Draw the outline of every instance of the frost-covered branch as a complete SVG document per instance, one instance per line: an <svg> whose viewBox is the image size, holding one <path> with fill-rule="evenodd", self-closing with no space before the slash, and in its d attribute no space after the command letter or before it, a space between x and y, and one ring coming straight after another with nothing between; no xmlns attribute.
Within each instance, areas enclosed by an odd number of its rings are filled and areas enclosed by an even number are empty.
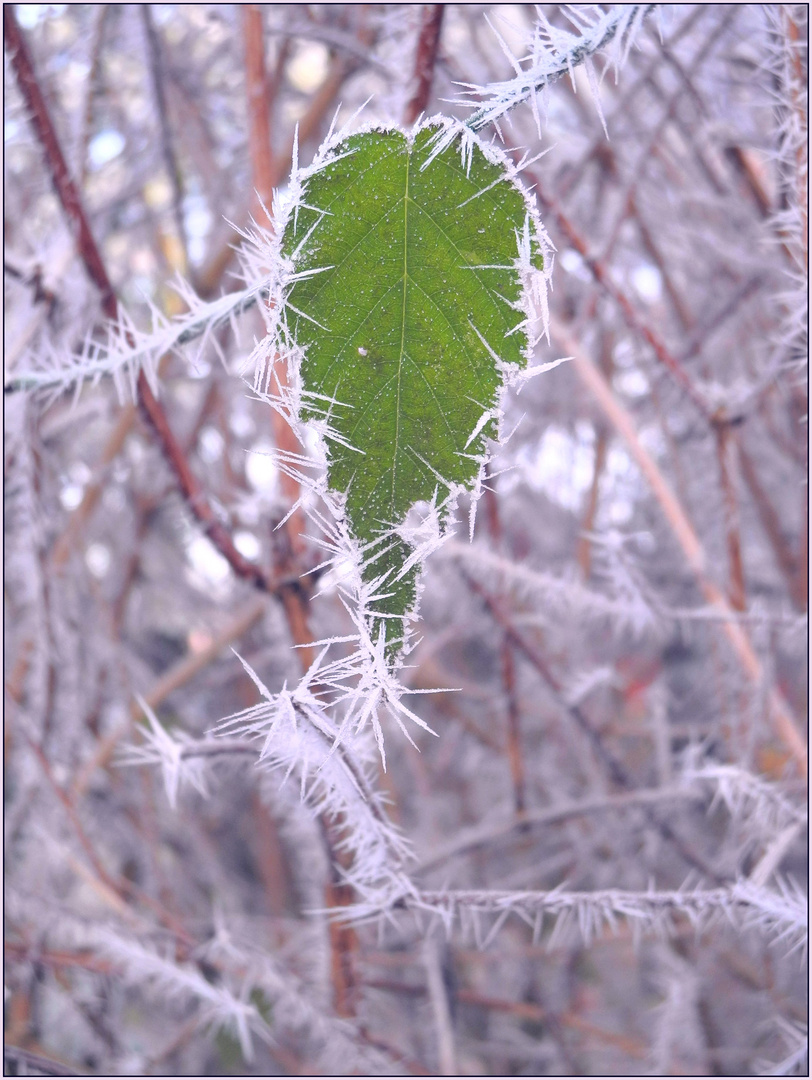
<svg viewBox="0 0 812 1080"><path fill-rule="evenodd" d="M422 891L415 897L403 896L400 906L437 915L449 931L457 923L463 933L470 933L481 947L485 947L512 914L532 929L534 940L538 940L547 921L553 924L553 942L575 930L580 940L587 943L606 932L614 933L624 920L635 934L651 933L662 935L673 933L678 919L685 919L698 930L704 930L719 919L744 929L755 929L776 943L781 943L793 951L805 949L807 929L806 899L797 885L783 880L775 891L740 880L728 886L712 889L687 889L672 891L639 891L605 890L593 893L573 891L564 888L543 892L512 892L481 890Z"/></svg>
<svg viewBox="0 0 812 1080"><path fill-rule="evenodd" d="M536 19L529 57L518 62L500 37L500 42L516 73L512 79L483 86L469 85L464 97L455 104L470 106L467 96L485 100L467 120L466 125L476 132L490 123L496 123L519 103L532 100L538 126L541 131L537 95L556 80L566 75L572 78L575 67L585 63L593 90L597 92L597 81L591 62L592 57L609 45L613 45L608 61L618 71L629 50L643 19L658 5L652 4L632 5L617 4L604 13L599 5L566 5L564 12L577 29L576 33L553 26L544 14L540 6L536 5Z"/></svg>
<svg viewBox="0 0 812 1080"><path fill-rule="evenodd" d="M195 341L199 342L196 354L191 359L192 364L209 344L217 347L215 331L224 326L230 326L237 337L236 318L268 298L267 286L260 282L210 301L201 301L185 282L179 281L176 287L188 309L184 314L169 318L151 304L152 326L148 331L140 329L132 318L119 306L118 319L103 328L107 340L89 339L80 353L66 357L61 353L38 353L31 366L20 365L6 377L4 393L44 391L60 392L81 387L84 382L94 385L102 378L109 377L113 380L120 401L136 399L138 378L142 371L157 393L157 365L162 357L172 354L184 355L185 347Z"/></svg>

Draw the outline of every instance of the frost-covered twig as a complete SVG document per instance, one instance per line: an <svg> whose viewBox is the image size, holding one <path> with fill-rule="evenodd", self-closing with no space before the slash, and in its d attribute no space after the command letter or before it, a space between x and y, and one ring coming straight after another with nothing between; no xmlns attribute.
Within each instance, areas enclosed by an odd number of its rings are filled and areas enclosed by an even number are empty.
<svg viewBox="0 0 812 1080"><path fill-rule="evenodd" d="M775 942L783 942L792 951L805 949L807 929L806 899L796 885L782 880L777 890L756 886L747 881L737 881L728 886L711 889L628 891L610 889L593 892L572 891L564 887L550 891L518 892L475 890L422 891L416 896L403 896L398 906L429 912L440 917L448 929L457 922L463 931L472 928L479 939L482 926L478 916L495 917L496 921L488 933L490 938L511 914L533 928L535 940L541 934L545 920L552 920L554 925L553 941L570 925L577 929L580 939L587 943L606 930L615 931L620 921L624 919L635 933L653 933L666 935L674 930L676 918L686 918L696 929L704 929L720 918L742 929L756 929Z"/></svg>
<svg viewBox="0 0 812 1080"><path fill-rule="evenodd" d="M353 733L349 724L337 725L325 707L323 683L329 672L318 669L324 651L295 690L272 694L243 660L245 669L266 701L220 722L217 733L261 743L257 766L297 775L303 798L321 819L341 825L336 850L348 852L350 865L342 875L368 903L384 903L400 891L413 889L402 867L410 854L409 845L388 819L382 797L376 792L368 772L370 741Z"/></svg>
<svg viewBox="0 0 812 1080"><path fill-rule="evenodd" d="M189 310L170 319L151 305L152 325L151 330L139 330L124 309L118 306L118 319L105 326L106 341L88 340L82 352L66 359L62 356L40 358L38 366L15 369L4 384L4 392L62 391L80 386L83 382L95 383L104 377L112 377L120 398L134 397L139 374L143 371L150 382L154 382L159 358L179 351L192 342L201 339L199 351L213 338L214 330L227 325L235 327L235 318L267 299L267 289L262 281L209 301L201 301L187 285L178 281L177 288Z"/></svg>
<svg viewBox="0 0 812 1080"><path fill-rule="evenodd" d="M162 956L143 944L115 932L100 930L96 935L98 948L118 965L123 966L133 981L147 986L170 998L191 998L202 1005L200 1019L202 1024L227 1024L233 1028L239 1040L244 1058L250 1062L253 1057L252 1034L259 1034L268 1039L270 1033L256 1006L247 1000L247 986L244 997L238 996L223 981L216 984L208 980L196 965L180 963L169 955Z"/></svg>
<svg viewBox="0 0 812 1080"><path fill-rule="evenodd" d="M455 103L471 107L466 98L474 96L485 100L467 120L466 125L476 132L490 123L497 123L508 112L522 102L532 99L538 122L538 107L536 96L552 82L566 75L572 78L575 67L586 63L592 86L596 89L596 80L590 64L591 58L601 50L613 43L609 61L617 70L627 54L643 18L656 8L654 4L616 4L606 13L597 5L566 5L565 12L580 32L574 33L552 26L538 4L530 55L525 68L514 58L500 37L500 42L516 73L513 79L484 86L469 86L461 100Z"/></svg>
<svg viewBox="0 0 812 1080"><path fill-rule="evenodd" d="M733 816L746 819L750 823L757 823L765 834L774 835L789 825L805 823L809 818L801 806L794 805L782 792L778 785L771 783L739 766L688 761L680 779L689 786L702 782L715 790L715 800L723 802Z"/></svg>

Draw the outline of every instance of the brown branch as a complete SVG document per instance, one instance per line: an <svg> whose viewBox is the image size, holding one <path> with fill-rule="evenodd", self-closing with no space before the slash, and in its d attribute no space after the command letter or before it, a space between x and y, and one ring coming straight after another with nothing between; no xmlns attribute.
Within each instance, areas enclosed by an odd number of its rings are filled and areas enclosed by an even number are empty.
<svg viewBox="0 0 812 1080"><path fill-rule="evenodd" d="M298 126L298 140L300 150L317 132L330 106L335 100L338 91L346 78L354 69L354 65L348 63L342 58L334 58L326 79L318 89ZM218 246L198 275L199 295L204 299L213 296L222 278L235 256L235 247L242 238L239 230L230 227ZM286 177L291 166L293 150L293 138L289 137L285 152L273 158L273 187L278 186ZM239 220L248 225L250 214L247 210Z"/></svg>
<svg viewBox="0 0 812 1080"><path fill-rule="evenodd" d="M426 109L429 102L438 50L445 5L441 4L423 5L421 27L416 50L414 70L415 90L406 107L403 120L406 125L412 125Z"/></svg>
<svg viewBox="0 0 812 1080"><path fill-rule="evenodd" d="M5 5L3 11L5 35L19 87L28 107L31 121L43 149L53 184L61 204L76 232L79 252L89 275L101 294L103 310L110 320L118 318L118 301L87 219L78 190L70 174L63 154L23 36L14 16L12 5ZM192 512L212 542L238 576L269 592L275 592L280 588L283 601L289 590L288 586L275 586L259 566L244 558L237 549L228 531L218 520L170 427L164 412L153 393L142 371L137 380L139 400L143 415L154 433ZM122 416L120 432L122 443L127 429L127 420Z"/></svg>
<svg viewBox="0 0 812 1080"><path fill-rule="evenodd" d="M265 42L261 6L256 4L247 4L242 7L245 48L245 71L249 127L249 145L251 160L253 185L259 199L269 209L273 192L273 157L271 148L269 82L265 64Z"/></svg>
<svg viewBox="0 0 812 1080"><path fill-rule="evenodd" d="M21 94L28 108L30 121L42 146L54 186L62 206L72 226L76 231L79 250L88 272L101 294L103 308L108 317L114 320L117 316L117 301L84 211L78 190L70 174L56 134L44 96L37 80L31 57L15 16L13 5L7 3L3 8L4 37Z"/></svg>
<svg viewBox="0 0 812 1080"><path fill-rule="evenodd" d="M570 244L581 256L595 279L613 299L619 308L626 324L649 344L658 360L671 375L675 383L679 386L705 419L710 423L712 419L712 411L678 359L673 355L659 335L641 317L629 298L614 282L605 263L592 255L585 240L566 215L557 200L544 190L538 178L527 176L535 184L540 202L550 210Z"/></svg>
<svg viewBox="0 0 812 1080"><path fill-rule="evenodd" d="M243 23L246 63L245 79L249 119L249 144L253 182L259 201L270 209L275 178L273 156L271 148L269 85L265 62L264 37L262 11L259 5L250 4L243 7ZM302 666L307 669L316 657L311 645L313 638L309 629L305 593L290 587L281 597L294 644L300 646ZM287 522L279 543L282 567L289 572L293 571L297 557L303 550L303 527L301 511L297 511ZM282 453L295 454L301 450L297 439L287 422L275 411L271 412L271 423L276 444ZM297 503L301 493L299 482L283 471L280 480L282 491L291 504ZM283 390L287 385L286 365L276 357L273 375Z"/></svg>

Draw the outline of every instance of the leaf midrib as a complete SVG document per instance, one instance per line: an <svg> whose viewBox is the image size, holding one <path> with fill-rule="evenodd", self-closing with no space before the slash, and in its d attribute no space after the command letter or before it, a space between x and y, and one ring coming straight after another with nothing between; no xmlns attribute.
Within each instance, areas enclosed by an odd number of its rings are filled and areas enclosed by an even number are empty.
<svg viewBox="0 0 812 1080"><path fill-rule="evenodd" d="M392 499L391 504L394 509L396 501L395 497L397 462L399 442L401 403L401 380L405 345L406 323L406 309L408 270L408 231L409 209L409 187L411 156L411 151L406 155L406 172L404 198L404 246L402 288L403 292L401 319L401 340L398 361L397 392L395 415L396 426L392 472Z"/></svg>

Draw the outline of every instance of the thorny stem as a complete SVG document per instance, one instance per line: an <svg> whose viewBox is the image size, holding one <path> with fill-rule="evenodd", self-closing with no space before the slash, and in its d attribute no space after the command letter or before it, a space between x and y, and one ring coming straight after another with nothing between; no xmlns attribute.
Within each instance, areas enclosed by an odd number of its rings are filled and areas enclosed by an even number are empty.
<svg viewBox="0 0 812 1080"><path fill-rule="evenodd" d="M570 50L559 55L557 66L540 76L534 76L532 70L527 73L526 83L506 101L483 106L465 121L465 126L476 132L488 124L497 121L511 109L543 89L552 82L571 73L573 69L583 63L613 40L617 33L621 19L626 13L623 9L626 5L618 5L608 15L604 16L605 22L603 32L598 40L579 42ZM646 5L635 5L631 19L635 18L639 10L643 9L644 18L657 8L656 3Z"/></svg>

